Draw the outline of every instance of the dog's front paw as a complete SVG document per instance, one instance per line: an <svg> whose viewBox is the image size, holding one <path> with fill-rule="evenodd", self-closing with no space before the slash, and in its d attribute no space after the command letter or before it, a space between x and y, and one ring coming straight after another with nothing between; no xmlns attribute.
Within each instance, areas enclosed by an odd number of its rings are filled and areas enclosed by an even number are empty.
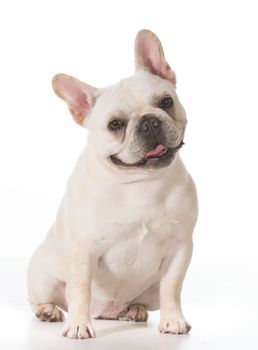
<svg viewBox="0 0 258 350"><path fill-rule="evenodd" d="M72 320L68 318L62 330L62 335L70 338L77 339L81 339L94 338L96 335L90 321L86 319L84 320L75 320L77 319Z"/></svg>
<svg viewBox="0 0 258 350"><path fill-rule="evenodd" d="M161 333L180 334L184 334L188 333L191 329L191 325L182 317L173 317L169 318L166 318L162 319L159 326L159 330Z"/></svg>

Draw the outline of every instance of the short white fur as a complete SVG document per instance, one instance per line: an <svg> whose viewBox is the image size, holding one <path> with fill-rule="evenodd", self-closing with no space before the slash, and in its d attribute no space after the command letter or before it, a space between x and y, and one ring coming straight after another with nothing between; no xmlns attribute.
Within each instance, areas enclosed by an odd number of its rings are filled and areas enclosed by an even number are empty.
<svg viewBox="0 0 258 350"><path fill-rule="evenodd" d="M156 35L147 30L141 30L136 39L136 74L111 87L103 89L97 89L66 75L59 75L54 78L53 85L55 92L66 101L75 121L89 129L88 143L81 155L70 178L54 224L50 230L46 238L33 255L28 270L28 299L36 315L43 321L64 321L64 316L60 308L69 312L62 333L71 338L90 338L96 335L91 322L92 317L143 321L147 321L147 311L160 309L160 332L176 334L187 333L191 327L184 317L181 306L180 295L183 282L192 254L192 235L198 213L196 189L192 179L182 162L178 152L170 165L160 169L120 169L106 159L111 153L120 153L127 161L134 161L126 150L136 121L143 113L157 113L157 108L150 105L150 99L153 94L160 94L164 91L169 92L174 100L177 118L186 125L185 112L177 97L175 88L176 76L165 60L161 45ZM124 141L115 140L106 129L107 121L114 112L120 110L130 115L130 124ZM149 54L152 61L147 59Z"/></svg>

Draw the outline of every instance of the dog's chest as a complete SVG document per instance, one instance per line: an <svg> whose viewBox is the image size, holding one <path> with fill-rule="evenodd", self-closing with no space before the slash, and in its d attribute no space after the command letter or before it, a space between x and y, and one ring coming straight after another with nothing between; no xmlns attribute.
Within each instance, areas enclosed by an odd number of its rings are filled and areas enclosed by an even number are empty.
<svg viewBox="0 0 258 350"><path fill-rule="evenodd" d="M112 242L107 250L100 259L99 266L101 270L115 278L131 280L140 280L149 278L158 273L163 259L166 256L171 244L171 224L163 221L153 223L117 224L111 225L113 230L117 232L116 237Z"/></svg>

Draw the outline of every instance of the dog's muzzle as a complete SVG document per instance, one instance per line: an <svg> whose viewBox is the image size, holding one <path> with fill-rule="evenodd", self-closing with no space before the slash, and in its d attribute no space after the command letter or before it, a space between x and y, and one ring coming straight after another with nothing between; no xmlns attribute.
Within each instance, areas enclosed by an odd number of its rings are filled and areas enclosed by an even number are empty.
<svg viewBox="0 0 258 350"><path fill-rule="evenodd" d="M152 159L157 160L157 166L158 168L169 165L172 160L179 149L184 145L184 141L181 141L178 146L172 148L168 148L162 145L158 145L152 150L151 150L145 154L144 159L143 157L140 161L130 164L126 163L119 159L116 155L112 155L110 156L110 160L116 165L126 168L133 167L142 167L147 166L149 161Z"/></svg>

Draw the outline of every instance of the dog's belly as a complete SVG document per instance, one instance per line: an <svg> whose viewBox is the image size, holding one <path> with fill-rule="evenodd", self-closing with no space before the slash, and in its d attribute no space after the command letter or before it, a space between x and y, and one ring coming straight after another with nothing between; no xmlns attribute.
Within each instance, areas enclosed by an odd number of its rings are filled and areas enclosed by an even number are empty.
<svg viewBox="0 0 258 350"><path fill-rule="evenodd" d="M150 233L146 230L142 230L137 234L128 235L126 240L124 239L117 242L110 247L100 259L93 282L92 289L93 302L92 309L93 314L118 313L130 304L135 299L145 292L153 284L160 280L160 270L163 259L166 255L168 248L164 241L160 240L158 236L154 233Z"/></svg>

